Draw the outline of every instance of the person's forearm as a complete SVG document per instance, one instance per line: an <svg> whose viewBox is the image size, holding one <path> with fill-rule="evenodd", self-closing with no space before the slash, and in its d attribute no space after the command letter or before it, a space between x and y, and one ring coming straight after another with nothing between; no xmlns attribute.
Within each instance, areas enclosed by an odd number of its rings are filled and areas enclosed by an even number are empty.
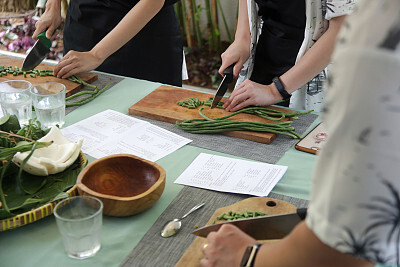
<svg viewBox="0 0 400 267"><path fill-rule="evenodd" d="M238 42L245 42L249 44L250 47L250 43L251 40L250 35L250 29L249 24L248 13L247 0L240 0L239 3L239 10L237 28L235 34L235 41Z"/></svg>
<svg viewBox="0 0 400 267"><path fill-rule="evenodd" d="M303 221L286 237L280 241L271 243L264 244L260 249L256 257L255 267L260 266L316 266L333 267L340 266L344 267L348 266L357 267L370 267L375 265L371 262L357 258L347 254L342 253L322 243L318 238L308 227Z"/></svg>
<svg viewBox="0 0 400 267"><path fill-rule="evenodd" d="M46 11L51 12L56 12L60 13L61 11L61 0L48 0L46 3Z"/></svg>
<svg viewBox="0 0 400 267"><path fill-rule="evenodd" d="M295 91L313 78L325 68L330 62L335 45L337 35L346 16L341 16L330 20L329 28L318 40L292 68L282 75L281 74L280 78L286 89L290 93Z"/></svg>
<svg viewBox="0 0 400 267"><path fill-rule="evenodd" d="M140 0L125 16L110 33L109 33L90 51L98 58L104 60L124 45L138 33L156 14L160 11L164 4L165 0Z"/></svg>

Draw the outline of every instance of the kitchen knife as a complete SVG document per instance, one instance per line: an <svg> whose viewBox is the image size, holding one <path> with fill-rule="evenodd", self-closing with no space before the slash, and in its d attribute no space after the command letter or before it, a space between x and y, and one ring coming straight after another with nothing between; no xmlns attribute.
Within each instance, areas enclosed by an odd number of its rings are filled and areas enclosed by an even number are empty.
<svg viewBox="0 0 400 267"><path fill-rule="evenodd" d="M31 50L26 57L23 63L22 70L23 71L28 71L33 69L41 63L46 57L49 54L51 45L52 44L50 40L46 38L46 31L44 31L37 36L37 40ZM54 34L55 30L53 33Z"/></svg>
<svg viewBox="0 0 400 267"><path fill-rule="evenodd" d="M229 85L233 80L233 68L235 64L232 64L225 69L223 73L224 75L222 82L221 82L217 91L215 95L211 105L211 109L217 106L217 105L222 98L226 92L229 86Z"/></svg>
<svg viewBox="0 0 400 267"><path fill-rule="evenodd" d="M221 226L226 224L230 224L234 225L239 228L247 234L254 238L258 240L276 239L280 239L290 233L293 228L306 217L307 212L307 208L300 208L294 213L282 214L258 217L246 219L242 219L215 224L203 227L198 229L191 233L198 236L205 237L212 231L217 231Z"/></svg>

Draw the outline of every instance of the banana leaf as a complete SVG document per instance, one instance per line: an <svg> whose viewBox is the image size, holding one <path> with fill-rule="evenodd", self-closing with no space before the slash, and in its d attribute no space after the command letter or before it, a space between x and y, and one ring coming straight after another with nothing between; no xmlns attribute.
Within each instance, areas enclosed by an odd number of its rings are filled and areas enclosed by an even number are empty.
<svg viewBox="0 0 400 267"><path fill-rule="evenodd" d="M6 205L10 211L5 210L4 203L0 209L0 219L12 217L16 215L39 207L56 200L68 197L66 191L75 185L77 176L84 166L81 166L79 157L71 166L64 171L60 173L47 176L37 176L24 172L22 173L21 180L24 188L31 192L36 192L33 194L26 194L18 185L16 177L18 174L18 167L13 164L8 168L3 179L2 187L5 198Z"/></svg>

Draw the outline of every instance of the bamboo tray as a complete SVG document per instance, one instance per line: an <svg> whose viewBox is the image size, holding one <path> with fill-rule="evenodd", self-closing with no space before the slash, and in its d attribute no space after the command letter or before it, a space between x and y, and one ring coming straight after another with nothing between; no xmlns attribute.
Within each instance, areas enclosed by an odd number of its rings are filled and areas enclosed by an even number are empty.
<svg viewBox="0 0 400 267"><path fill-rule="evenodd" d="M13 217L0 220L0 232L17 228L36 221L48 216L51 215L56 204L62 200L62 199L46 204L42 206L27 212L19 214ZM77 186L75 185L66 192L69 196L73 196L77 195ZM87 164L87 160L81 151L79 157L81 168Z"/></svg>

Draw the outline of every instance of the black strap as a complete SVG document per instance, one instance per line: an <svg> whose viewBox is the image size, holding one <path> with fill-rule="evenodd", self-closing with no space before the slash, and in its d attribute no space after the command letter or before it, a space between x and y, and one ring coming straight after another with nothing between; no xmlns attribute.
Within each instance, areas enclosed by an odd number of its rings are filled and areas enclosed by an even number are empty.
<svg viewBox="0 0 400 267"><path fill-rule="evenodd" d="M307 214L307 208L298 208L296 212L301 219L302 220L304 220L306 218Z"/></svg>
<svg viewBox="0 0 400 267"><path fill-rule="evenodd" d="M290 99L291 95L291 94L288 93L281 82L279 78L280 77L274 77L273 80L273 82L277 88L279 93L280 93L283 98L283 100L287 100Z"/></svg>

